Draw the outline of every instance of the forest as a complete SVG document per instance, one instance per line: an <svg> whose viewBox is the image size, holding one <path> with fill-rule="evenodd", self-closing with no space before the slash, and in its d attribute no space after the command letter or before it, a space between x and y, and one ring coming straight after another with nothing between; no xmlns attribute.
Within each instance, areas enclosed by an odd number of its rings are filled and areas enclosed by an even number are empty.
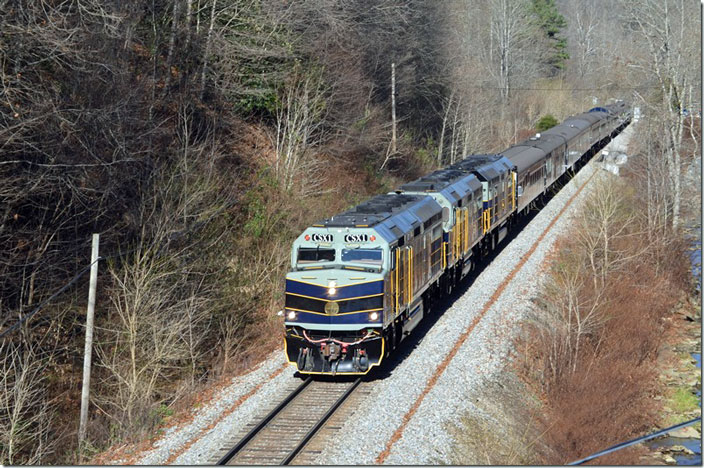
<svg viewBox="0 0 704 468"><path fill-rule="evenodd" d="M195 390L248 369L281 344L283 283L292 241L306 225L470 154L497 151L526 138L544 125L613 99L625 99L642 111L635 195L644 209L638 215L649 242L663 252L680 239L687 220L700 215L682 179L700 151L701 76L700 3L694 0L377 0L370 2L335 0L0 0L0 351L0 464L79 464L112 445L149 438L166 415L186 404ZM101 234L89 419L85 437L79 445L78 430L88 288L86 269L90 265L92 232Z"/></svg>

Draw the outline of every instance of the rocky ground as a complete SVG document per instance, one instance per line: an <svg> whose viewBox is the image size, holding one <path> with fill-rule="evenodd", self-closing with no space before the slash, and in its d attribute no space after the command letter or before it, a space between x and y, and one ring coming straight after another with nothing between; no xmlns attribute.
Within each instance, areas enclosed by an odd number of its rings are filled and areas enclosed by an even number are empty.
<svg viewBox="0 0 704 468"><path fill-rule="evenodd" d="M663 387L664 397L655 397L663 400L664 411L661 426L666 427L701 416L701 361L697 362L693 355L701 355L701 309L699 304L690 299L683 300L672 316L668 318L672 323L659 357L660 374L659 379ZM691 457L697 452L701 463L701 423L670 432L667 437L658 438L647 444L651 451L642 462L650 464L678 464L678 459L683 462L695 460Z"/></svg>

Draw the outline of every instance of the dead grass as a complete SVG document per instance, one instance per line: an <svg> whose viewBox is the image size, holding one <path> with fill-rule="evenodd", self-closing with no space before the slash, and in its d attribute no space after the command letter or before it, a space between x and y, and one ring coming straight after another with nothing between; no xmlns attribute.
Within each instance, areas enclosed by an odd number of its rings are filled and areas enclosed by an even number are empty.
<svg viewBox="0 0 704 468"><path fill-rule="evenodd" d="M459 425L448 428L455 441L450 462L457 465L534 465L540 462L539 453L545 451L539 436L540 416L539 401L525 400L526 390L523 384L512 373L504 373L498 381L489 382L478 394L473 395L473 403L481 412L481 416L476 412L464 414Z"/></svg>

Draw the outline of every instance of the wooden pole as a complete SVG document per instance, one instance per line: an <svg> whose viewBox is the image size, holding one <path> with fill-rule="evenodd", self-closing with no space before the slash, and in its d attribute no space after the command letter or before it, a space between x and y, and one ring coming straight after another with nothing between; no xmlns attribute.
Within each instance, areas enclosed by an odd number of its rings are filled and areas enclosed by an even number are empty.
<svg viewBox="0 0 704 468"><path fill-rule="evenodd" d="M391 87L392 109L392 133L391 154L395 154L397 150L396 141L397 143L396 120L396 102L395 69L395 63L392 63L391 68Z"/></svg>
<svg viewBox="0 0 704 468"><path fill-rule="evenodd" d="M89 294L87 310L83 373L81 402L79 432L79 446L85 440L89 400L90 375L91 367L92 349L94 314L96 295L98 264L99 240L99 234L95 233L92 236L92 244L91 267L89 286Z"/></svg>

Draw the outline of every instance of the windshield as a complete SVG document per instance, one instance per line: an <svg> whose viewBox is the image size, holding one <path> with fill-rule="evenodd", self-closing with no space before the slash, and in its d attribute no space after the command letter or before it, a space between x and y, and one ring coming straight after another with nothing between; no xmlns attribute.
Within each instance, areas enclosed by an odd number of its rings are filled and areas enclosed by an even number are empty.
<svg viewBox="0 0 704 468"><path fill-rule="evenodd" d="M367 264L378 265L382 264L382 249L342 249L342 262L348 262L363 263Z"/></svg>
<svg viewBox="0 0 704 468"><path fill-rule="evenodd" d="M301 264L307 263L324 262L329 262L334 261L335 257L335 249L305 248L299 248L298 253L298 258L297 262Z"/></svg>

